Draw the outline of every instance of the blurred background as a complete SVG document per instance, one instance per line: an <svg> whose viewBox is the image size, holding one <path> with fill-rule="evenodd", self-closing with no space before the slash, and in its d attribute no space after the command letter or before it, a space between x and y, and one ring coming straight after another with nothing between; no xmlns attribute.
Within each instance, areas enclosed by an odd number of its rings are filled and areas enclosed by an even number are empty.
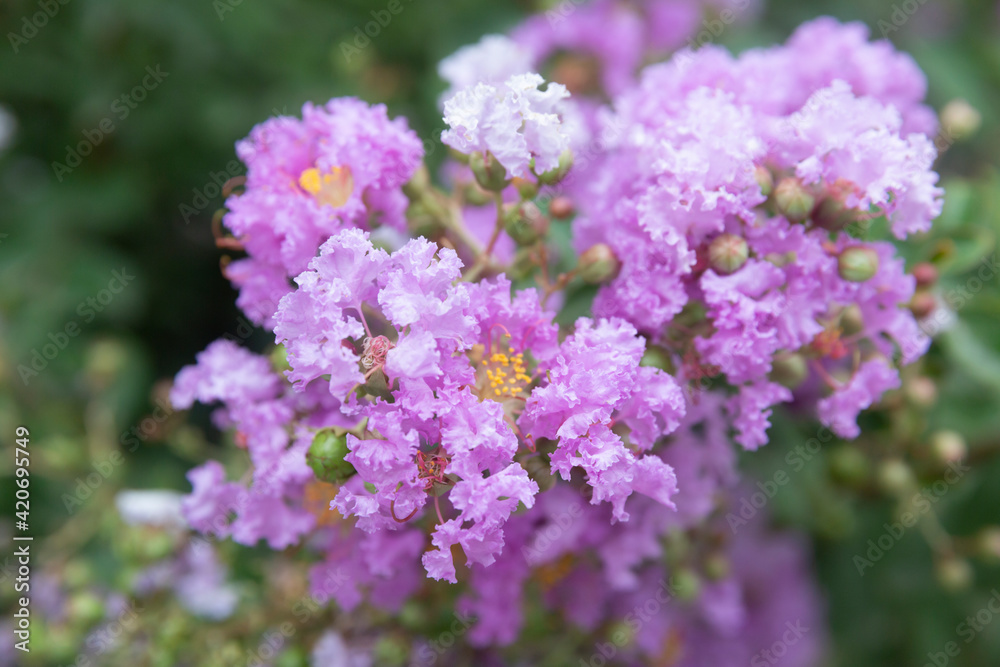
<svg viewBox="0 0 1000 667"><path fill-rule="evenodd" d="M71 664L133 569L170 549L124 525L112 507L120 489L189 489L184 473L228 444L203 413L173 414L165 400L171 377L210 342L227 334L261 350L271 341L242 318L234 305L235 293L221 274L210 221L225 199L219 185L243 172L232 147L253 125L278 112L296 115L304 102L349 95L387 104L391 115L404 115L424 141L432 165L443 156L436 99L444 87L434 71L438 60L487 33L504 31L546 3L526 0L403 0L404 12L361 49L344 51L382 2L295 0L271 3L236 0L4 0L0 5L0 337L0 459L1 627L0 664ZM939 296L956 315L918 371L933 382L909 383L895 400L919 406L902 417L871 413L858 449L915 441L930 448L947 436L967 445L973 470L937 506L944 527L982 557L935 567L927 541L915 532L904 537L863 577L852 561L891 519L890 502L847 489L842 482L857 462L837 444L825 448L775 503L777 522L805 529L813 539L820 585L827 597L831 632L830 665L924 665L1000 587L1000 537L988 527L1000 524L1000 285L994 252L1000 227L1000 7L995 1L913 0L767 0L759 16L726 30L717 41L737 51L784 40L800 22L823 14L864 22L914 56L929 78L929 104L938 110L961 98L978 111L982 123L971 137L946 137L938 166L947 190L946 211L930 235L903 248L909 262L933 260L940 270ZM140 621L158 628L155 642L189 644L150 661L108 664L181 664L199 651L228 651L248 665L247 651L284 611L268 604L282 566L262 551L222 545L243 601L229 621L205 624L165 601ZM31 657L15 656L9 649L14 511L13 442L17 425L30 429L33 573L49 582L37 594ZM785 465L784 440L804 441L816 428L779 419L770 446L745 461L754 474L766 480ZM948 665L1000 665L1000 625L987 623ZM278 664L303 664L305 647L287 642ZM386 665L397 659L391 646L383 650ZM975 279L984 266L993 266L991 278Z"/></svg>

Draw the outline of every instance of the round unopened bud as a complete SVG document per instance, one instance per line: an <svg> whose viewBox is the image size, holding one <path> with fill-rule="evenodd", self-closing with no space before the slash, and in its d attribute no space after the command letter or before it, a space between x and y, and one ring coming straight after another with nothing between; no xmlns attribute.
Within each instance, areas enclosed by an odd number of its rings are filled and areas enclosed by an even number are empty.
<svg viewBox="0 0 1000 667"><path fill-rule="evenodd" d="M764 256L764 259L775 266L781 268L797 261L797 253L794 251L790 251L785 253L769 253Z"/></svg>
<svg viewBox="0 0 1000 667"><path fill-rule="evenodd" d="M538 183L532 180L515 177L512 181L513 184L518 191L522 199L528 200L533 199L538 195L539 188Z"/></svg>
<svg viewBox="0 0 1000 667"><path fill-rule="evenodd" d="M1000 526L990 526L981 530L976 539L978 553L983 557L995 562L1000 561Z"/></svg>
<svg viewBox="0 0 1000 667"><path fill-rule="evenodd" d="M512 262L506 269L506 273L509 278L516 280L526 279L531 276L537 267L537 261L536 254L532 248L519 248L515 254Z"/></svg>
<svg viewBox="0 0 1000 667"><path fill-rule="evenodd" d="M566 150L559 157L558 165L554 168L539 175L539 182L545 185L553 185L557 184L564 179L572 167L574 161L572 151Z"/></svg>
<svg viewBox="0 0 1000 667"><path fill-rule="evenodd" d="M915 477L910 467L900 459L889 459L881 463L878 470L878 481L880 486L885 492L896 495L902 495L911 491L915 486Z"/></svg>
<svg viewBox="0 0 1000 667"><path fill-rule="evenodd" d="M909 379L904 386L904 392L907 399L917 407L926 408L932 406L935 402L937 398L937 388L934 382L930 378L923 376L917 376Z"/></svg>
<svg viewBox="0 0 1000 667"><path fill-rule="evenodd" d="M523 202L519 204L507 207L504 214L504 229L513 240L520 245L530 245L546 234L549 227L549 220L533 202Z"/></svg>
<svg viewBox="0 0 1000 667"><path fill-rule="evenodd" d="M710 243L708 251L709 264L712 269L721 274L729 274L738 270L746 263L749 253L749 249L745 239L737 235L725 233L718 236Z"/></svg>
<svg viewBox="0 0 1000 667"><path fill-rule="evenodd" d="M772 368L769 378L775 382L790 389L796 389L806 378L808 374L808 368L805 358L799 353L785 353L777 355L772 362Z"/></svg>
<svg viewBox="0 0 1000 667"><path fill-rule="evenodd" d="M283 373L291 368L287 358L287 350L283 344L278 344L271 353L269 357L272 367L276 373Z"/></svg>
<svg viewBox="0 0 1000 667"><path fill-rule="evenodd" d="M699 576L691 569L685 567L680 569L670 578L670 582L671 589L676 598L681 601L691 601L697 598L701 589L701 582Z"/></svg>
<svg viewBox="0 0 1000 667"><path fill-rule="evenodd" d="M850 444L846 444L838 447L831 452L829 463L829 473L838 482L847 486L858 486L863 484L867 479L870 473L870 467L867 457L856 447Z"/></svg>
<svg viewBox="0 0 1000 667"><path fill-rule="evenodd" d="M974 134L980 127L982 118L980 112L963 99L957 99L948 103L941 111L940 118L944 131L949 137L955 140L962 140Z"/></svg>
<svg viewBox="0 0 1000 667"><path fill-rule="evenodd" d="M965 439L959 433L949 430L942 430L934 433L930 436L930 446L934 456L940 462L944 464L954 463L962 460L966 457L968 450Z"/></svg>
<svg viewBox="0 0 1000 667"><path fill-rule="evenodd" d="M630 624L624 621L612 625L606 636L610 637L617 647L624 647L631 643L635 638L636 628L634 623Z"/></svg>
<svg viewBox="0 0 1000 667"><path fill-rule="evenodd" d="M387 667L402 667L406 662L409 652L409 648L401 637L386 635L382 635L375 643L372 651L373 663L383 665Z"/></svg>
<svg viewBox="0 0 1000 667"><path fill-rule="evenodd" d="M105 612L104 603L94 594L88 591L84 591L75 594L70 598L68 606L68 615L73 622L76 622L83 626L88 627L102 619Z"/></svg>
<svg viewBox="0 0 1000 667"><path fill-rule="evenodd" d="M912 273L916 281L917 287L928 287L933 285L938 279L938 270L934 265L928 262L922 262L917 264L913 268Z"/></svg>
<svg viewBox="0 0 1000 667"><path fill-rule="evenodd" d="M755 178L761 189L762 196L770 196L774 188L774 182L772 173L768 168L762 165L757 165L755 168Z"/></svg>
<svg viewBox="0 0 1000 667"><path fill-rule="evenodd" d="M306 461L319 480L334 484L343 482L355 473L353 466L344 459L348 452L345 435L337 435L333 429L323 429L317 432L306 455Z"/></svg>
<svg viewBox="0 0 1000 667"><path fill-rule="evenodd" d="M615 278L620 270L621 264L610 247L602 242L590 247L580 256L576 274L587 283L598 284L608 282Z"/></svg>
<svg viewBox="0 0 1000 667"><path fill-rule="evenodd" d="M650 345L645 351L640 361L640 366L651 367L666 371L672 375L674 371L674 366L669 351L661 347Z"/></svg>
<svg viewBox="0 0 1000 667"><path fill-rule="evenodd" d="M429 172L425 164L421 164L407 183L403 185L403 192L411 199L416 199L420 197L422 193L430 187L431 183Z"/></svg>
<svg viewBox="0 0 1000 667"><path fill-rule="evenodd" d="M832 231L838 231L859 220L862 212L857 209L848 207L845 203L849 196L856 195L858 188L851 182L844 179L837 179L834 183L827 187L825 193L813 210L811 216L812 221L819 227Z"/></svg>
<svg viewBox="0 0 1000 667"><path fill-rule="evenodd" d="M575 207L572 200L565 196L557 196L550 201L549 212L552 217L562 220L567 219L574 215L575 211Z"/></svg>
<svg viewBox="0 0 1000 667"><path fill-rule="evenodd" d="M469 158L469 165L479 185L486 190L497 192L502 191L509 183L506 170L500 162L489 152L483 153L478 151L471 154Z"/></svg>
<svg viewBox="0 0 1000 667"><path fill-rule="evenodd" d="M923 290L915 293L911 300L909 307L914 316L918 319L922 319L927 317L935 311L937 307L937 303L936 299L932 293Z"/></svg>
<svg viewBox="0 0 1000 667"><path fill-rule="evenodd" d="M935 569L938 581L942 587L951 592L959 592L967 589L972 582L974 576L972 568L966 559L955 556L949 556L939 561Z"/></svg>
<svg viewBox="0 0 1000 667"><path fill-rule="evenodd" d="M731 570L729 562L724 554L717 552L709 554L704 563L704 572L706 577L713 581L722 580L729 576Z"/></svg>
<svg viewBox="0 0 1000 667"><path fill-rule="evenodd" d="M859 306L856 304L851 304L841 311L838 322L841 330L841 335L845 337L854 335L864 330L864 318Z"/></svg>
<svg viewBox="0 0 1000 667"><path fill-rule="evenodd" d="M874 249L863 246L850 246L842 251L838 258L838 273L842 279L852 282L863 282L868 280L876 274L879 268L879 257Z"/></svg>
<svg viewBox="0 0 1000 667"><path fill-rule="evenodd" d="M815 206L815 198L796 177L787 177L778 182L774 192L775 202L779 212L792 222L799 222L805 220L810 214Z"/></svg>

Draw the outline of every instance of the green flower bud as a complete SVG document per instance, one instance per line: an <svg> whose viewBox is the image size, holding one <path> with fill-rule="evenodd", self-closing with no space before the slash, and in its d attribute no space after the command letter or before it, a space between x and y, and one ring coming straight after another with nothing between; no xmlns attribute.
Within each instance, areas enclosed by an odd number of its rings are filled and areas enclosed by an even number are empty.
<svg viewBox="0 0 1000 667"><path fill-rule="evenodd" d="M373 648L373 653L374 663L388 667L402 667L406 662L409 652L407 647L402 639L388 635L382 635L376 642Z"/></svg>
<svg viewBox="0 0 1000 667"><path fill-rule="evenodd" d="M942 110L940 114L940 119L945 135L952 140L963 140L974 134L980 127L982 118L980 112L963 99L957 99L948 103Z"/></svg>
<svg viewBox="0 0 1000 667"><path fill-rule="evenodd" d="M549 220L533 202L524 202L517 205L508 207L504 215L504 229L513 240L520 245L530 245L546 234L549 227Z"/></svg>
<svg viewBox="0 0 1000 667"><path fill-rule="evenodd" d="M507 268L506 273L509 278L516 280L525 279L531 276L537 266L537 262L535 254L530 248L520 248L515 254L513 261Z"/></svg>
<svg viewBox="0 0 1000 667"><path fill-rule="evenodd" d="M883 491L893 495L903 495L912 491L916 485L915 477L909 465L899 459L889 459L881 463L878 470L878 482Z"/></svg>
<svg viewBox="0 0 1000 667"><path fill-rule="evenodd" d="M487 191L500 192L510 183L505 168L490 152L484 153L476 151L469 156L469 165L479 185Z"/></svg>
<svg viewBox="0 0 1000 667"><path fill-rule="evenodd" d="M704 574L712 581L718 581L727 578L731 570L729 562L725 555L721 553L713 552L707 557L704 563Z"/></svg>
<svg viewBox="0 0 1000 667"><path fill-rule="evenodd" d="M145 533L140 544L142 558L151 561L157 561L167 557L174 551L175 545L174 538L168 533L159 529L151 534Z"/></svg>
<svg viewBox="0 0 1000 667"><path fill-rule="evenodd" d="M960 461L966 457L968 450L965 439L959 433L949 430L943 430L933 433L930 437L930 446L935 459L942 464L946 465Z"/></svg>
<svg viewBox="0 0 1000 667"><path fill-rule="evenodd" d="M857 209L847 207L844 203L850 195L857 195L858 189L853 183L844 179L838 179L826 189L826 193L812 211L812 220L817 226L832 231L839 231L860 220L863 212Z"/></svg>
<svg viewBox="0 0 1000 667"><path fill-rule="evenodd" d="M905 383L904 390L906 398L914 405L920 408L927 408L931 406L936 402L937 396L937 388L933 380L927 377L922 376L910 377Z"/></svg>
<svg viewBox="0 0 1000 667"><path fill-rule="evenodd" d="M995 563L1000 561L1000 526L990 526L981 530L976 539L976 548L979 555Z"/></svg>
<svg viewBox="0 0 1000 667"><path fill-rule="evenodd" d="M747 261L749 250L746 240L737 235L725 233L715 238L709 245L708 253L710 267L720 274L730 274L741 268Z"/></svg>
<svg viewBox="0 0 1000 667"><path fill-rule="evenodd" d="M671 590L678 600L686 602L695 600L700 593L701 585L701 581L698 575L692 570L688 568L680 568L670 579Z"/></svg>
<svg viewBox="0 0 1000 667"><path fill-rule="evenodd" d="M635 634L635 629L626 622L619 622L609 628L608 636L614 644L619 647L624 647L628 645L634 640Z"/></svg>
<svg viewBox="0 0 1000 667"><path fill-rule="evenodd" d="M856 447L850 444L846 444L837 447L831 453L829 460L829 471L834 480L846 486L859 486L865 483L870 473L870 467L867 457Z"/></svg>
<svg viewBox="0 0 1000 667"><path fill-rule="evenodd" d="M278 344L271 353L269 357L272 367L276 373L283 373L291 368L287 358L287 350L283 344Z"/></svg>
<svg viewBox="0 0 1000 667"><path fill-rule="evenodd" d="M838 273L842 279L852 282L863 282L868 280L876 274L879 268L879 259L875 249L863 246L850 246L841 252L838 259Z"/></svg>
<svg viewBox="0 0 1000 667"><path fill-rule="evenodd" d="M644 366L656 368L666 371L672 375L676 371L669 352L662 347L650 345L646 349L640 362L640 366Z"/></svg>
<svg viewBox="0 0 1000 667"><path fill-rule="evenodd" d="M851 336L861 332L864 328L864 320L860 309L856 304L852 304L842 310L839 317L839 324L842 336Z"/></svg>
<svg viewBox="0 0 1000 667"><path fill-rule="evenodd" d="M573 165L574 159L571 151L567 150L560 155L558 166L550 170L539 175L539 182L545 185L555 185L564 179Z"/></svg>
<svg viewBox="0 0 1000 667"><path fill-rule="evenodd" d="M787 177L780 180L774 191L775 202L779 212L792 222L801 222L809 216L815 206L815 199L796 177Z"/></svg>
<svg viewBox="0 0 1000 667"><path fill-rule="evenodd" d="M88 627L98 622L104 617L105 609L103 601L90 591L84 591L75 594L70 598L68 606L68 615L72 622Z"/></svg>
<svg viewBox="0 0 1000 667"><path fill-rule="evenodd" d="M766 167L762 165L757 165L755 168L755 177L761 189L762 196L768 197L772 193L774 186L773 176L770 170Z"/></svg>
<svg viewBox="0 0 1000 667"><path fill-rule="evenodd" d="M938 581L942 587L951 592L959 592L967 589L973 581L974 575L973 571L967 560L956 556L949 556L939 561L936 566L936 574Z"/></svg>
<svg viewBox="0 0 1000 667"><path fill-rule="evenodd" d="M516 177L511 180L518 191L522 199L527 200L534 199L538 194L539 188L538 183L533 180Z"/></svg>
<svg viewBox="0 0 1000 667"><path fill-rule="evenodd" d="M316 433L306 456L306 461L319 480L335 484L339 484L351 477L355 472L353 466L344 460L348 452L345 435L337 435L333 429L322 429Z"/></svg>
<svg viewBox="0 0 1000 667"><path fill-rule="evenodd" d="M587 283L598 284L609 282L615 278L620 270L621 264L610 247L602 242L592 246L580 256L576 274Z"/></svg>
<svg viewBox="0 0 1000 667"><path fill-rule="evenodd" d="M775 356L772 362L772 369L768 379L790 389L795 389L808 377L808 369L806 359L799 353L783 353Z"/></svg>
<svg viewBox="0 0 1000 667"><path fill-rule="evenodd" d="M409 181L402 187L403 191L409 199L417 199L430 187L431 183L429 172L425 164L421 164Z"/></svg>

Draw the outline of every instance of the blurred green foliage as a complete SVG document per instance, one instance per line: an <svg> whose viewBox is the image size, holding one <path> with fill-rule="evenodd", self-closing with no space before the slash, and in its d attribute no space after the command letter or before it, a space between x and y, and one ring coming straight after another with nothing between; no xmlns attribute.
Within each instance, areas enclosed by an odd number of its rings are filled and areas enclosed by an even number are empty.
<svg viewBox="0 0 1000 667"><path fill-rule="evenodd" d="M68 0L33 33L24 21L41 11L37 0L9 0L0 7L0 104L17 120L13 138L0 157L0 438L5 444L1 466L0 535L6 544L13 512L10 444L16 425L29 426L33 439L31 532L38 536L36 567L120 587L130 571L126 533L109 510L115 490L123 487L188 489L183 473L223 440L200 410L191 421L170 413L138 438L128 436L166 396L163 383L213 339L229 333L261 348L268 338L249 331L233 303L235 294L221 274L209 222L223 200L217 183L232 175L233 145L257 122L277 112L295 114L303 103L348 94L387 104L392 115L406 115L426 144L432 165L442 158L436 62L462 45L511 26L535 4L478 0L403 0L404 11L356 54L343 51L382 2L298 0L270 3L235 0ZM980 527L1000 524L1000 420L1000 276L978 280L980 268L993 264L1000 227L1000 29L996 2L928 0L894 30L895 0L770 0L753 25L733 26L719 40L737 50L783 40L798 23L822 14L864 21L913 55L929 76L929 102L938 109L954 98L965 98L982 113L983 125L973 139L951 145L938 162L948 194L946 210L929 237L905 244L907 262L934 261L941 271L940 293L956 312L957 323L938 338L917 372L934 380L939 398L931 405L870 415L858 448L865 453L866 483L878 476L874 466L904 450L920 457L935 429L956 430L968 441L974 470L941 501L941 519L948 532L973 542ZM956 637L956 625L982 607L1000 580L998 566L976 561L974 587L953 593L937 584L930 550L916 530L907 535L861 578L851 560L892 521L892 502L836 482L838 443L830 443L775 502L776 520L814 534L818 576L829 601L832 665L915 665ZM267 625L291 611L294 594L269 591L256 551L243 550L236 573L246 600L223 652L241 656ZM770 445L744 462L762 480L786 466L787 453L814 435L816 427L789 416L777 420ZM1000 663L999 622L974 639L951 664L984 667ZM38 646L50 646L35 665L73 660L75 635L65 628L39 626ZM125 458L80 506L66 507L66 494L117 452ZM205 628L166 603L149 622L174 638ZM147 77L147 66L166 73L132 108L120 99ZM77 167L59 168L82 141L93 146ZM280 555L269 561L268 572L295 570L294 561ZM114 270L135 277L116 293L111 289ZM906 388L886 401L907 404ZM5 582L0 602L10 604L13 593ZM184 654L198 658L202 644L191 644ZM301 664L301 645L286 664ZM550 652L573 640L560 637Z"/></svg>

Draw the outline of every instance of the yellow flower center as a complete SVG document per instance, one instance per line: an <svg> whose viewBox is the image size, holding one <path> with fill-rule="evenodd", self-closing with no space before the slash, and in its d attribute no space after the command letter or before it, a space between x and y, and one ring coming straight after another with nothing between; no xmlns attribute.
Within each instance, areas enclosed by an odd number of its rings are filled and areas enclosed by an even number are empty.
<svg viewBox="0 0 1000 667"><path fill-rule="evenodd" d="M298 182L299 186L306 192L314 196L317 202L335 207L343 206L349 200L354 188L353 177L349 167L333 167L329 172L323 173L315 167L304 170L300 175Z"/></svg>
<svg viewBox="0 0 1000 667"><path fill-rule="evenodd" d="M531 382L522 353L515 353L514 347L509 347L507 353L497 352L483 359L477 372L477 393L481 400L489 399L499 401L509 398L523 396L525 390Z"/></svg>

